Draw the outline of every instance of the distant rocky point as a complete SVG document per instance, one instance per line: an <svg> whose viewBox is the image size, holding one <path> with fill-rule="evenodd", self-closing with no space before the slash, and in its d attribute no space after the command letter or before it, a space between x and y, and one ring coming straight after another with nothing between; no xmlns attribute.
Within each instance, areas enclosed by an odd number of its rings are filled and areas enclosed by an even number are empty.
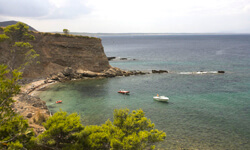
<svg viewBox="0 0 250 150"><path fill-rule="evenodd" d="M133 61L137 59L129 58L127 58L123 57L124 58L118 57L107 57L109 61L116 60L124 60L122 61L127 60L133 60Z"/></svg>
<svg viewBox="0 0 250 150"><path fill-rule="evenodd" d="M0 27L5 27L11 25L13 25L19 22L20 21L3 21L5 22L0 22ZM29 30L32 31L37 31L37 30L27 24L25 25L29 26Z"/></svg>

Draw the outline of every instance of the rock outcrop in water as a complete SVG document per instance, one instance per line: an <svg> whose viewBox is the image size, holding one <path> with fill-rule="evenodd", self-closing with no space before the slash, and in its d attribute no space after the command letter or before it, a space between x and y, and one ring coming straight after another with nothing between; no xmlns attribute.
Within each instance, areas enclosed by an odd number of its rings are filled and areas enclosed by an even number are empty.
<svg viewBox="0 0 250 150"><path fill-rule="evenodd" d="M152 70L152 73L168 73L168 71L166 70Z"/></svg>
<svg viewBox="0 0 250 150"><path fill-rule="evenodd" d="M129 71L125 71L115 67L111 67L108 69L101 72L95 72L78 69L79 70L74 70L70 67L67 68L66 67L63 71L56 73L58 74L53 74L49 76L45 82L47 83L51 83L57 81L61 82L74 79L92 78L96 78L103 77L107 78L119 76L123 76L138 75L142 75L149 74L149 72L138 71L136 70Z"/></svg>

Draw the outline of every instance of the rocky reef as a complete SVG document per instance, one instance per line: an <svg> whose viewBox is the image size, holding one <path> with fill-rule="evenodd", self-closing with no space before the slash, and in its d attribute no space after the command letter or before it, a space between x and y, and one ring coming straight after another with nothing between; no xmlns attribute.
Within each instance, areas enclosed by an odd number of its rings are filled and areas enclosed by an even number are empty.
<svg viewBox="0 0 250 150"><path fill-rule="evenodd" d="M149 72L140 71L136 70L128 71L122 70L119 68L115 67L111 67L108 69L101 72L94 72L86 70L78 69L79 70L74 70L74 69L70 67L66 67L64 70L55 74L51 74L50 77L49 75L45 81L46 82L51 83L55 81L63 82L65 81L78 79L95 78L107 78L119 76L123 76L138 75L142 75L149 74Z"/></svg>

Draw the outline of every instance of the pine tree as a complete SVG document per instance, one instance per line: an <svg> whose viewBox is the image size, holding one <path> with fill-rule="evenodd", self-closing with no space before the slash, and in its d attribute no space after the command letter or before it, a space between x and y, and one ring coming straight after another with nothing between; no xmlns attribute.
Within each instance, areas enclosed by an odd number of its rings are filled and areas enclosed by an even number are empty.
<svg viewBox="0 0 250 150"><path fill-rule="evenodd" d="M0 52L0 56L1 62L2 62L7 65L9 70L13 71L14 69L18 69L18 70L23 72L27 66L34 62L39 55L36 52L33 48L33 46L27 41L35 40L35 37L31 34L29 33L28 29L29 27L23 23L19 22L17 24L8 26L4 28L3 27L4 34L0 34L0 42L6 42L8 49Z"/></svg>
<svg viewBox="0 0 250 150"><path fill-rule="evenodd" d="M12 71L8 70L6 65L0 65L0 149L20 149L24 147L28 147L30 140L34 135L33 131L28 129L28 122L21 116L15 113L12 107L11 106L14 102L13 98L12 97L17 94L20 90L20 87L17 82L21 77L21 73L16 70ZM7 77L7 76L10 72L12 77L12 78Z"/></svg>

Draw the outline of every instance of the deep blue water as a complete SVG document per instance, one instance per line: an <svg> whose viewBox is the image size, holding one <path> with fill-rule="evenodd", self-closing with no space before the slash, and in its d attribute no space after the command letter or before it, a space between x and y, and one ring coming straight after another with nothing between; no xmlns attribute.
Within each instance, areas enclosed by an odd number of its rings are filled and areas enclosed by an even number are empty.
<svg viewBox="0 0 250 150"><path fill-rule="evenodd" d="M109 78L110 79L102 79L75 81L57 84L48 88L47 92L42 92L40 96L46 102L52 113L61 109L68 112L78 112L83 117L83 124L87 125L104 123L108 118L112 119L112 113L115 108L128 108L132 110L141 108L156 126L157 129L163 130L167 133L167 137L165 141L157 145L158 148L167 149L179 149L183 148L190 149L250 149L250 58L250 35L150 35L145 36L101 36L102 41L106 55L111 56L131 58L127 61L111 61L110 65L127 70L143 70L148 71L154 69L164 69L171 72L168 74L152 74L137 76ZM225 70L226 74L204 74L200 75L188 74L180 74L180 72L209 71L216 71L218 70ZM151 98L158 93L170 97L170 103L163 103L155 101ZM124 89L132 91L130 95L121 95L116 92L120 89ZM59 99L63 100L63 104L57 106L54 102Z"/></svg>

